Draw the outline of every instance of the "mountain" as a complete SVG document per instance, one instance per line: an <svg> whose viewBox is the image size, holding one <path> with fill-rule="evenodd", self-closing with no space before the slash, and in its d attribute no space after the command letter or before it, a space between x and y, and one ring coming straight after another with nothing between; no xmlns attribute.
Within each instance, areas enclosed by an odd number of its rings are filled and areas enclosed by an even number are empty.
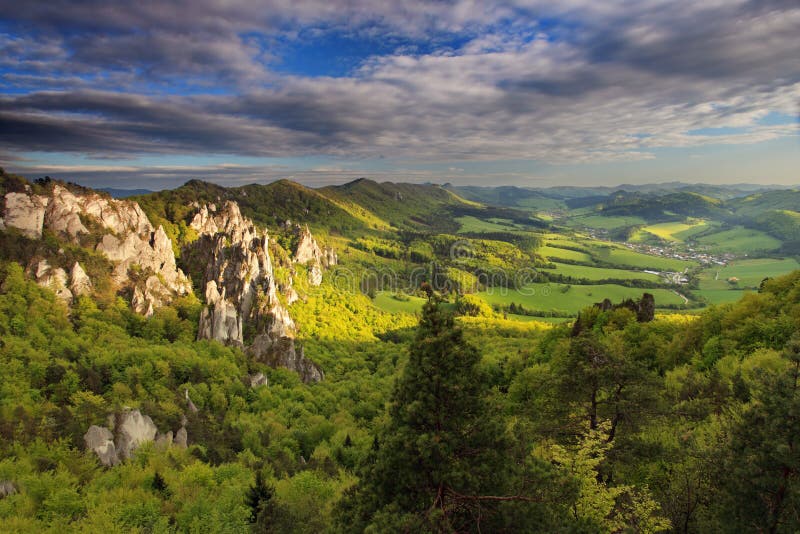
<svg viewBox="0 0 800 534"><path fill-rule="evenodd" d="M361 178L343 185L324 187L318 191L330 199L348 206L357 205L367 209L382 221L392 227L400 229L436 229L444 231L455 231L457 227L449 216L453 207L475 206L475 204L466 200L438 185L395 183L379 183L369 179Z"/></svg>
<svg viewBox="0 0 800 534"><path fill-rule="evenodd" d="M673 220L675 216L686 217L724 217L728 212L723 208L723 204L720 200L696 193L684 192L672 193L656 196L621 191L614 194L599 208L604 215L615 216L637 216L651 222Z"/></svg>
<svg viewBox="0 0 800 534"><path fill-rule="evenodd" d="M154 192L146 189L132 189L110 188L99 188L96 190L107 193L114 198L122 199L131 197L135 196L139 196L147 194Z"/></svg>

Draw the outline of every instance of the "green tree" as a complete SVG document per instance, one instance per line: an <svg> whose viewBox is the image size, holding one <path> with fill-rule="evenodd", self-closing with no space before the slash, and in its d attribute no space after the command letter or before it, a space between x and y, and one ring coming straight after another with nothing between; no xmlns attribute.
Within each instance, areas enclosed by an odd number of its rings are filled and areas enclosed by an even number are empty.
<svg viewBox="0 0 800 534"><path fill-rule="evenodd" d="M778 371L759 370L753 390L753 398L734 420L730 433L730 445L723 464L721 480L721 505L719 512L723 518L722 522L732 532L797 532L800 528L800 337L796 333L784 349L786 369Z"/></svg>
<svg viewBox="0 0 800 534"><path fill-rule="evenodd" d="M345 501L340 519L343 530L460 532L477 530L499 520L497 513L504 503L538 501L538 497L504 493L512 490L509 480L510 463L505 455L509 444L498 419L491 411L485 397L486 382L478 367L480 356L475 348L465 341L461 329L454 324L453 316L442 309L437 301L432 300L424 306L417 335L410 348L410 358L395 388L387 424L377 442L378 446L367 460L361 481Z"/></svg>
<svg viewBox="0 0 800 534"><path fill-rule="evenodd" d="M253 525L253 532L268 532L272 521L272 508L274 504L274 489L263 477L260 471L257 471L254 483L248 490L245 497L245 502L250 512L249 522Z"/></svg>

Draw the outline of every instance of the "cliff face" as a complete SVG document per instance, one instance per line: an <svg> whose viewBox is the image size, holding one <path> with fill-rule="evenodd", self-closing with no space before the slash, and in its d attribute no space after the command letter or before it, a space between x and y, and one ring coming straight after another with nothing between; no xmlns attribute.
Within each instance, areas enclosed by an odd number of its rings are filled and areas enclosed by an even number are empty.
<svg viewBox="0 0 800 534"><path fill-rule="evenodd" d="M47 194L35 195L29 189L19 192L10 192L5 195L3 218L4 226L18 229L23 235L33 239L41 237L45 229L65 240L78 244L82 237L98 231L101 235L94 249L106 255L115 265L112 278L120 287L129 288L133 296L131 304L136 311L149 316L158 307L168 303L176 296L188 293L191 289L189 280L177 266L171 242L162 227L154 228L143 211L135 202L110 199L95 193L76 194L60 184L54 184ZM53 288L60 297L69 302L75 294L85 294L91 291L92 284L79 264L72 265L69 278L63 268L52 269L45 259L30 268L38 283ZM132 277L129 272L133 268L141 272L141 276Z"/></svg>
<svg viewBox="0 0 800 534"><path fill-rule="evenodd" d="M338 258L335 252L332 248L321 249L309 230L308 226L302 227L298 225L295 230L299 237L294 256L294 262L307 266L308 270L309 283L314 286L319 286L322 281L322 277L323 269L330 268L338 263Z"/></svg>
<svg viewBox="0 0 800 534"><path fill-rule="evenodd" d="M107 198L96 193L76 194L60 184L55 184L46 196L33 194L29 188L21 192L10 192L5 195L3 218L4 226L18 229L24 235L33 239L41 237L45 229L64 239L77 244L83 236L96 232L101 233L95 250L102 253L114 263L113 279L120 287L129 288L132 294L131 305L139 313L150 316L155 308L168 304L176 295L183 295L191 291L189 280L176 265L172 244L162 227L154 228L141 208L134 202ZM68 302L75 296L91 292L92 284L80 264L72 265L69 277L63 268L51 268L46 260L42 260L29 268L39 283L54 290L58 296ZM141 272L141 276L131 277L131 268Z"/></svg>
<svg viewBox="0 0 800 534"><path fill-rule="evenodd" d="M199 339L214 339L228 344L242 347L256 359L275 367L283 367L296 371L305 382L320 381L324 376L320 368L305 357L301 348L294 341L295 325L279 296L269 251L269 238L266 232L255 226L251 220L242 215L236 202L226 201L219 210L214 204L201 206L190 225L201 237L189 247L199 247L208 261L203 280L206 305L201 315L198 335Z"/></svg>
<svg viewBox="0 0 800 534"><path fill-rule="evenodd" d="M199 321L198 338L215 340L244 349L254 358L274 367L283 367L297 372L306 383L324 379L322 369L304 355L302 347L295 342L296 327L286 308L300 297L292 286L292 276L280 286L276 283L267 233L243 215L235 202L227 201L219 207L213 204L198 206L190 225L200 238L186 246L185 253L203 268L192 268L193 275L200 277L206 304ZM45 231L57 236L60 241L92 249L106 256L113 266L111 277L118 288L127 290L131 296L131 308L149 317L159 307L170 303L175 297L192 292L190 280L177 265L172 243L162 227L155 228L137 202L112 199L87 190L76 193L57 182L34 193L30 185L5 194L0 229L13 228L30 239L40 239ZM97 285L79 262L67 264L53 252L46 257L38 256L26 259L30 276L68 304L81 295L90 295ZM308 229L296 225L297 245L292 258L280 256L281 265L295 275L295 266L307 270L311 285L321 284L323 269L337 263L334 250L320 248Z"/></svg>

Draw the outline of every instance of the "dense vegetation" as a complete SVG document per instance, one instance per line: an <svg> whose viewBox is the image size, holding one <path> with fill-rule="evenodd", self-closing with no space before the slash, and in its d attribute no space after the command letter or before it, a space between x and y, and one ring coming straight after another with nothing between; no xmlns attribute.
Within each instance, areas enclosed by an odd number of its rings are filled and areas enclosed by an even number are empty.
<svg viewBox="0 0 800 534"><path fill-rule="evenodd" d="M305 386L290 372L259 367L237 350L194 340L198 304L190 300L163 309L146 321L118 301L101 308L83 297L70 312L49 292L28 281L15 263L6 263L0 285L0 357L3 379L0 394L0 480L12 482L17 491L0 500L0 520L9 531L86 530L196 531L248 531L254 524L280 532L314 532L370 525L374 531L413 530L484 530L575 531L796 531L798 524L798 425L800 350L800 272L764 283L760 292L732 305L711 309L698 317L665 316L643 323L628 309L585 308L576 326L522 326L480 315L455 320L431 302L416 333L370 307L368 300L324 285L297 309L310 349L325 367L328 381ZM144 446L124 465L104 469L81 445L86 427L125 407L140 407L163 429L176 428L182 415L188 414L189 450ZM269 375L270 386L251 390L243 378L257 369ZM188 389L198 413L186 411L183 392Z"/></svg>
<svg viewBox="0 0 800 534"><path fill-rule="evenodd" d="M794 241L795 209L768 193L709 202L694 191L618 195L618 206L660 205L658 214L601 214L613 192L597 190L589 198L566 188L546 194L390 184L363 181L316 191L288 182L228 189L198 181L137 199L152 221L173 238L180 266L198 282L205 258L182 247L197 238L189 226L195 203L234 200L273 237L270 247L279 284L290 276L294 233L284 222L308 223L321 244L335 246L340 263L327 271L319 288L294 277L301 298L289 308L305 352L325 370L325 381L304 385L294 373L255 362L239 349L196 339L202 295L183 297L146 319L130 311L129 296L117 292L110 279L111 262L95 250L97 228L72 243L47 232L33 240L12 229L0 233L0 528L1 532L85 531L185 532L795 532L800 528L800 422L800 271L796 259L779 256L776 250L757 258L742 256L768 234L785 250ZM148 443L121 465L105 468L83 444L88 427L132 409L148 414L162 432L186 426L189 448ZM92 298L82 297L69 306L30 280L31 261L42 257L65 269L78 260L95 283ZM715 239L740 250L722 264L638 251L636 245L698 247ZM31 183L2 173L0 192L48 189L49 181ZM692 195L691 216L661 221L683 195ZM634 223L628 245L605 240L603 232ZM675 272L691 280L682 287L646 270ZM655 296L656 314L640 312L643 291ZM708 202L715 209L713 221L694 209ZM269 385L253 387L249 379L260 372ZM584 208L566 209L571 198L585 201ZM494 195L501 208L476 203ZM702 303L734 301L700 311Z"/></svg>

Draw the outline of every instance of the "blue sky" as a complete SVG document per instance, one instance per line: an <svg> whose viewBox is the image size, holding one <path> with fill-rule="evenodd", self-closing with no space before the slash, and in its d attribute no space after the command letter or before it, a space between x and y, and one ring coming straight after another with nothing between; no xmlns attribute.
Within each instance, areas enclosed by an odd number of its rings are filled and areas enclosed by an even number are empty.
<svg viewBox="0 0 800 534"><path fill-rule="evenodd" d="M666 181L785 184L799 184L800 39L800 6L783 0L706 2L683 0L628 0L549 2L543 0L370 2L365 0L305 0L259 3L242 1L112 2L95 0L18 3L2 0L0 29L0 166L33 178L47 174L89 185L155 189L174 186L194 177L233 185L287 178L311 185L340 183L364 176L380 180L488 185L609 185Z"/></svg>

